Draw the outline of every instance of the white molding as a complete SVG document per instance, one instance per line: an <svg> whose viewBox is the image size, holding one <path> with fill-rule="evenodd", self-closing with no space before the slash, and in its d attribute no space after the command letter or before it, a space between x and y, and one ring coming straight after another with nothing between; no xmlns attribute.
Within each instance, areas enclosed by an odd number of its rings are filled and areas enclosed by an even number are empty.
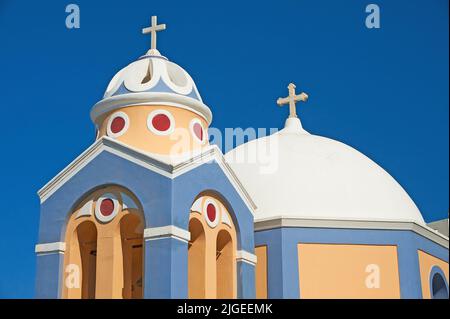
<svg viewBox="0 0 450 319"><path fill-rule="evenodd" d="M170 237L187 243L190 239L190 232L188 231L173 225L166 226L149 228L144 229L144 240L152 240L165 238Z"/></svg>
<svg viewBox="0 0 450 319"><path fill-rule="evenodd" d="M425 225L422 225L415 222L405 221L383 220L379 220L331 219L296 218L289 218L287 217L279 216L274 218L262 219L255 222L254 231L260 231L283 227L295 227L318 228L360 229L396 230L407 230L412 231L448 249L449 247L449 238L445 236Z"/></svg>
<svg viewBox="0 0 450 319"><path fill-rule="evenodd" d="M122 94L108 97L103 99L95 104L92 109L90 115L94 123L96 123L96 119L108 112L132 105L162 105L182 107L182 108L191 110L200 115L210 124L212 120L212 113L208 106L207 106L201 101L187 96L169 92L134 92L132 93Z"/></svg>
<svg viewBox="0 0 450 319"><path fill-rule="evenodd" d="M64 253L66 249L66 245L65 242L51 242L53 243L49 243L37 244L35 247L35 253L38 254L58 253Z"/></svg>
<svg viewBox="0 0 450 319"><path fill-rule="evenodd" d="M243 200L253 215L257 207L229 165L225 162L225 158L219 148L215 145L210 146L203 151L177 164L171 164L164 162L162 157L157 159L150 155L129 146L123 143L108 137L102 137L96 141L80 155L38 191L41 203L45 202L49 197L90 162L104 151L114 154L166 177L173 179L203 164L215 161L222 170Z"/></svg>
<svg viewBox="0 0 450 319"><path fill-rule="evenodd" d="M254 266L257 262L257 257L256 255L244 250L238 250L236 253L236 260L238 261L245 262Z"/></svg>
<svg viewBox="0 0 450 319"><path fill-rule="evenodd" d="M121 136L126 133L130 125L130 121L128 116L125 112L121 111L120 111L113 113L110 117L107 124L107 135L112 138L117 138ZM125 123L123 129L116 133L111 132L111 127L113 120L118 117L122 117L123 118Z"/></svg>

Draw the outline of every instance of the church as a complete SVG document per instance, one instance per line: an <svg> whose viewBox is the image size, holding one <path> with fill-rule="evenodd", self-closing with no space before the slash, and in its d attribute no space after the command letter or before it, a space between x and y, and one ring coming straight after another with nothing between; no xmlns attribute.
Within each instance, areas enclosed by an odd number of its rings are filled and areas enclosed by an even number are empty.
<svg viewBox="0 0 450 319"><path fill-rule="evenodd" d="M102 299L157 298L287 298L291 299L304 298L449 298L449 258L448 222L445 231L440 232L427 225L415 203L393 177L365 155L338 141L312 134L305 130L296 112L296 103L307 101L307 93L297 94L295 84L289 84L287 97L277 99L277 105L289 107L289 116L279 132L249 141L224 154L218 146L209 143L208 132L212 119L212 110L202 99L193 79L184 69L161 54L156 47L156 34L167 27L152 16L152 24L142 32L151 34L151 50L119 71L109 83L102 99L92 107L90 114L97 133L95 142L38 191L40 202L40 225L37 245L36 298L98 298ZM258 159L261 152L265 154L264 163Z"/></svg>

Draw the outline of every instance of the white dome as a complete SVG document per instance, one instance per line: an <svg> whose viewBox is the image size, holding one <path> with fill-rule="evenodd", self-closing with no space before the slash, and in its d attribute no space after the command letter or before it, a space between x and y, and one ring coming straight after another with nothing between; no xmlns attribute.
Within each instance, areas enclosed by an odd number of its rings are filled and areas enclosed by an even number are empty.
<svg viewBox="0 0 450 319"><path fill-rule="evenodd" d="M209 124L213 118L210 109L204 104L195 84L192 78L183 68L164 57L156 50L152 49L146 54L119 71L111 80L106 90L102 100L95 104L91 112L91 117L94 122L98 118L102 115L113 110L132 105L150 105L161 104L174 106L188 109L204 117Z"/></svg>
<svg viewBox="0 0 450 319"><path fill-rule="evenodd" d="M289 118L284 129L270 136L257 139L240 146L226 154L225 158L249 193L258 207L255 216L255 221L277 217L352 220L410 221L425 224L420 211L405 191L386 171L360 152L338 141L310 134L303 129L298 118ZM259 160L255 160L255 154L259 154Z"/></svg>

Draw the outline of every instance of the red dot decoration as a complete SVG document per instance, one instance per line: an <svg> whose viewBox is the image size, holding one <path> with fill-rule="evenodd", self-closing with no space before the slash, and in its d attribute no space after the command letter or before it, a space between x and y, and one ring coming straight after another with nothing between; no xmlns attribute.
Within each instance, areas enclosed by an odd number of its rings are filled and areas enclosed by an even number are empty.
<svg viewBox="0 0 450 319"><path fill-rule="evenodd" d="M112 133L116 134L123 130L125 126L126 123L124 118L120 116L117 116L112 120L110 129Z"/></svg>
<svg viewBox="0 0 450 319"><path fill-rule="evenodd" d="M163 114L158 114L154 116L152 120L152 124L155 129L159 131L167 131L170 127L171 123L170 119L167 115Z"/></svg>
<svg viewBox="0 0 450 319"><path fill-rule="evenodd" d="M113 213L114 209L114 203L112 199L106 198L107 199L103 199L100 204L100 211L103 216L109 216Z"/></svg>
<svg viewBox="0 0 450 319"><path fill-rule="evenodd" d="M207 211L207 215L208 219L212 222L214 222L216 218L216 208L213 204L209 203L206 210Z"/></svg>
<svg viewBox="0 0 450 319"><path fill-rule="evenodd" d="M199 140L203 141L203 128L199 123L195 123L193 126L193 131L196 136Z"/></svg>

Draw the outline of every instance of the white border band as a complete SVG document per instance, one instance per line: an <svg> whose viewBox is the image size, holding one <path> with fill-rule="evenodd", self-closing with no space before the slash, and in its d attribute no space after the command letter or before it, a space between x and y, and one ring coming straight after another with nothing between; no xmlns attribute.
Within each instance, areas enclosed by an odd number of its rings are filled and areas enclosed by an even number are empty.
<svg viewBox="0 0 450 319"><path fill-rule="evenodd" d="M66 249L66 243L64 242L54 242L50 243L38 244L35 247L35 253L40 254L59 253L64 253Z"/></svg>
<svg viewBox="0 0 450 319"><path fill-rule="evenodd" d="M166 226L149 228L144 229L144 240L152 240L165 238L170 237L184 242L188 242L191 237L189 231L183 229L173 225Z"/></svg>
<svg viewBox="0 0 450 319"><path fill-rule="evenodd" d="M236 253L236 260L239 262L245 262L254 266L256 265L257 261L257 257L256 255L244 250L238 250Z"/></svg>

